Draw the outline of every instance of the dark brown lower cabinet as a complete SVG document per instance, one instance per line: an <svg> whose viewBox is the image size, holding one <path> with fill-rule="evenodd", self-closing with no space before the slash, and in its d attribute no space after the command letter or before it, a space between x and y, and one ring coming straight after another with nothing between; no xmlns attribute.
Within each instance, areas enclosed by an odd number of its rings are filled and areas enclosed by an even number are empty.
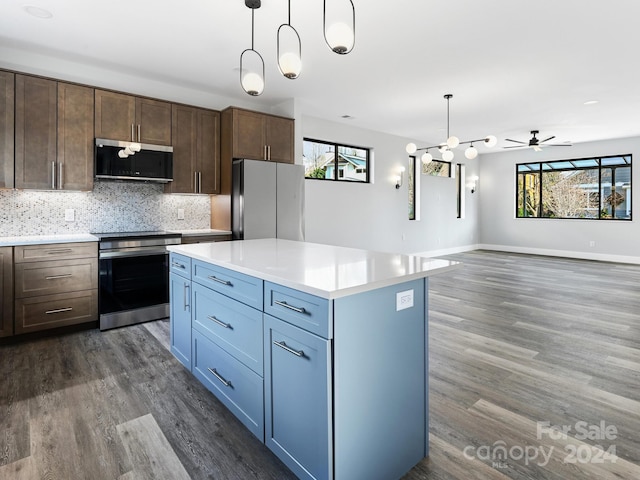
<svg viewBox="0 0 640 480"><path fill-rule="evenodd" d="M12 273L13 269L13 247L0 247L0 337L10 336L13 335L13 277Z"/></svg>

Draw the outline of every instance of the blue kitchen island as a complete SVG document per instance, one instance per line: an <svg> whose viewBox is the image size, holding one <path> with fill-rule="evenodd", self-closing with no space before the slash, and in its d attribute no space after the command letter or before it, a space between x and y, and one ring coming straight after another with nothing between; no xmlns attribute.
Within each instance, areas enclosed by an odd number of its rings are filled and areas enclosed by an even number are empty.
<svg viewBox="0 0 640 480"><path fill-rule="evenodd" d="M171 246L171 352L301 479L398 479L428 454L428 277L459 267L456 262L278 239L263 239Z"/></svg>

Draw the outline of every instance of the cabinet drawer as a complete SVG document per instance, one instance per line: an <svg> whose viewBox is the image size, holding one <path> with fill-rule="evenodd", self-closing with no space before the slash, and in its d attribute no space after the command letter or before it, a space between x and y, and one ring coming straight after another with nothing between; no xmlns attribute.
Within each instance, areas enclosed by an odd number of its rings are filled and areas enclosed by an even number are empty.
<svg viewBox="0 0 640 480"><path fill-rule="evenodd" d="M262 310L263 302L263 281L260 279L220 267L196 260L192 261L192 280L227 296L260 310Z"/></svg>
<svg viewBox="0 0 640 480"><path fill-rule="evenodd" d="M97 295L97 290L42 296L15 300L15 334L23 333L94 321L98 320Z"/></svg>
<svg viewBox="0 0 640 480"><path fill-rule="evenodd" d="M333 335L332 323L329 317L329 301L325 299L289 288L268 282L264 282L264 312L316 334L324 338L331 339Z"/></svg>
<svg viewBox="0 0 640 480"><path fill-rule="evenodd" d="M170 272L174 273L186 278L191 279L191 258L180 254L174 253L170 253Z"/></svg>
<svg viewBox="0 0 640 480"><path fill-rule="evenodd" d="M98 246L97 242L78 242L76 243L46 244L47 245L26 245L14 247L15 263L55 260L85 258L98 256Z"/></svg>
<svg viewBox="0 0 640 480"><path fill-rule="evenodd" d="M15 298L21 298L85 290L96 289L98 278L98 261L96 257L87 259L21 263L15 265Z"/></svg>
<svg viewBox="0 0 640 480"><path fill-rule="evenodd" d="M255 435L264 443L263 378L239 362L215 344L194 329L193 336L193 347L192 370L195 376Z"/></svg>
<svg viewBox="0 0 640 480"><path fill-rule="evenodd" d="M193 284L193 327L262 377L263 374L263 345L262 312L240 303L201 285Z"/></svg>

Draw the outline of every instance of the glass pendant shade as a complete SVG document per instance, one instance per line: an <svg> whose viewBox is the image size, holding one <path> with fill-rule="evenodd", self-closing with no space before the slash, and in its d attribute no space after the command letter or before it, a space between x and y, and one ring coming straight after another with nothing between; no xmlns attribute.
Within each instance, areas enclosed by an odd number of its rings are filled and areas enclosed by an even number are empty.
<svg viewBox="0 0 640 480"><path fill-rule="evenodd" d="M478 154L478 150L472 145L466 149L465 152L465 157L470 160L472 160L476 158Z"/></svg>
<svg viewBox="0 0 640 480"><path fill-rule="evenodd" d="M451 149L456 148L459 144L460 143L459 138L453 135L447 139L447 146Z"/></svg>
<svg viewBox="0 0 640 480"><path fill-rule="evenodd" d="M347 3L346 0L323 0L323 31L326 43L336 54L348 54L354 48L355 40L355 8L352 0L348 0L351 10L351 26L343 21L336 21L327 26L327 1L334 7L341 7L343 11L342 16L343 19L346 12Z"/></svg>
<svg viewBox="0 0 640 480"><path fill-rule="evenodd" d="M430 163L433 159L433 157L430 153L426 152L421 156L421 160L424 165L426 165Z"/></svg>
<svg viewBox="0 0 640 480"><path fill-rule="evenodd" d="M253 96L258 96L263 93L264 87L264 80L257 73L253 72L249 72L243 76L241 82L242 86L246 93Z"/></svg>
<svg viewBox="0 0 640 480"><path fill-rule="evenodd" d="M302 63L300 57L296 54L291 52L287 52L279 57L278 65L283 76L290 79L294 79L298 77L301 72L302 68Z"/></svg>
<svg viewBox="0 0 640 480"><path fill-rule="evenodd" d="M409 154L413 154L417 151L417 147L415 143L408 143L406 147L406 152Z"/></svg>
<svg viewBox="0 0 640 480"><path fill-rule="evenodd" d="M497 139L495 136L491 135L490 135L486 137L484 141L486 146L490 148L496 146L497 144Z"/></svg>
<svg viewBox="0 0 640 480"><path fill-rule="evenodd" d="M454 156L453 152L451 150L447 150L443 152L442 157L444 161L449 162L452 160L453 160Z"/></svg>
<svg viewBox="0 0 640 480"><path fill-rule="evenodd" d="M302 70L301 51L301 42L300 37L296 29L291 26L290 21L291 17L290 2L289 3L289 23L283 24L278 28L277 35L277 47L278 67L282 75L289 79L297 79Z"/></svg>

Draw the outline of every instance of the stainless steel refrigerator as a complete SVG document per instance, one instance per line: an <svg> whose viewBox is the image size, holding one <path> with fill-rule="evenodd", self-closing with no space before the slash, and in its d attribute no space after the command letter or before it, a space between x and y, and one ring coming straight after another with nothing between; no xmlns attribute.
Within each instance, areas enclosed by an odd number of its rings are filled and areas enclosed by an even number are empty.
<svg viewBox="0 0 640 480"><path fill-rule="evenodd" d="M233 239L242 240L265 238L279 238L304 241L304 167L300 165L242 159L233 161L232 174L232 221Z"/></svg>

